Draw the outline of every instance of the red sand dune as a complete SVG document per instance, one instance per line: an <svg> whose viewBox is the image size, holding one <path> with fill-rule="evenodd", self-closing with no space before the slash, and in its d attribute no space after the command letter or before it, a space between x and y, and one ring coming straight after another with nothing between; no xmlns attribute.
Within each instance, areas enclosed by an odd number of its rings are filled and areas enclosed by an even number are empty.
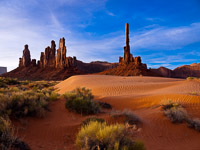
<svg viewBox="0 0 200 150"><path fill-rule="evenodd" d="M126 108L130 109L141 118L143 123L142 130L138 133L137 137L143 141L144 141L147 150L200 150L200 145L199 141L200 137L200 133L194 130L189 128L184 124L172 124L163 114L160 104L168 102L169 100L176 101L184 105L186 109L191 116L200 118L200 96L196 96L189 94L192 92L200 92L200 82L196 81L190 81L178 79L155 77L123 77L115 76L93 75L83 75L79 76L73 76L62 82L57 85L60 95L77 87L85 87L90 88L95 96L95 100L99 100L110 103L115 109L122 110ZM74 143L75 137L81 122L83 120L87 117L68 112L64 107L64 100L59 100L51 104L51 112L48 112L46 117L42 119L29 118L22 122L28 122L27 125L17 125L19 128L19 133L30 146L34 150L74 150L75 148ZM100 114L99 117L107 117L106 114Z"/></svg>

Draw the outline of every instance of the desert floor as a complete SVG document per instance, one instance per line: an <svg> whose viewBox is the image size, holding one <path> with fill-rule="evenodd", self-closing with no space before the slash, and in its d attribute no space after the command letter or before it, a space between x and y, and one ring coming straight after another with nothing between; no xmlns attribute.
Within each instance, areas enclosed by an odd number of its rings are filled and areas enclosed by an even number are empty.
<svg viewBox="0 0 200 150"><path fill-rule="evenodd" d="M99 75L83 75L79 76L73 76L55 86L57 87L60 94L70 91L77 87L86 87L92 89L92 92L95 96L95 100L106 102L112 105L114 109L118 110L129 109L141 118L142 122L141 131L137 133L136 137L144 142L147 150L200 150L200 133L192 129L188 128L186 124L172 124L164 115L161 106L161 104L169 102L169 100L183 104L183 105L192 118L200 118L200 96L193 94L196 93L200 93L200 82L193 80L189 81L187 80L167 78L153 77L123 77ZM18 129L18 133L23 140L28 143L33 150L74 150L75 148L74 142L79 128L82 121L89 116L83 116L70 112L65 109L65 101L61 99L52 103L50 107L51 111L47 113L46 117L41 119L35 118L28 118L16 123ZM95 116L106 118L106 113L97 115Z"/></svg>

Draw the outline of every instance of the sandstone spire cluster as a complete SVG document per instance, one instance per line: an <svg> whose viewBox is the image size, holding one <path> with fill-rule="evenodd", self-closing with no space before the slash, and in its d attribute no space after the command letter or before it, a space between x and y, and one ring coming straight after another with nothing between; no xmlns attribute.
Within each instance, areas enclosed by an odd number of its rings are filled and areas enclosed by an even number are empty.
<svg viewBox="0 0 200 150"><path fill-rule="evenodd" d="M32 61L31 62L31 57L30 52L28 48L28 45L25 45L22 58L19 59L19 67L23 67L36 66L42 68L58 68L62 69L64 68L75 67L77 63L76 57L66 57L67 50L65 44L65 39L64 37L60 39L59 44L59 48L57 51L57 56L56 53L56 45L54 40L51 41L51 47L48 46L43 53L42 51L41 53L40 60L39 60L36 65L36 59L32 59Z"/></svg>
<svg viewBox="0 0 200 150"><path fill-rule="evenodd" d="M134 58L130 52L130 48L129 41L130 43L129 36L129 25L127 22L125 25L125 32L126 42L126 46L124 48L124 52L123 57L119 57L119 65L127 65L131 63L135 63L134 64L139 66L140 64L141 66L141 57L138 57L140 56Z"/></svg>

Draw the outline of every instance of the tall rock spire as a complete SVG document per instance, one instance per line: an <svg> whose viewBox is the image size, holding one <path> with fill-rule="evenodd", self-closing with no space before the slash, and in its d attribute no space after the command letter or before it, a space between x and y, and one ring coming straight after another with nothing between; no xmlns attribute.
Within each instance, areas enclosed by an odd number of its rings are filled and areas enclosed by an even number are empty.
<svg viewBox="0 0 200 150"><path fill-rule="evenodd" d="M126 45L124 48L124 52L123 57L119 57L119 63L123 65L125 64L129 64L129 63L134 61L131 53L130 52L130 48L129 41L130 43L129 36L129 25L127 22L125 25L125 31Z"/></svg>
<svg viewBox="0 0 200 150"><path fill-rule="evenodd" d="M57 50L56 63L56 68L62 68L66 67L66 52L67 52L65 44L65 38L64 37L60 39L59 42L59 49Z"/></svg>
<svg viewBox="0 0 200 150"><path fill-rule="evenodd" d="M124 48L124 63L127 64L130 62L130 52L129 37L129 25L127 22L125 25L125 32L126 42L126 46Z"/></svg>
<svg viewBox="0 0 200 150"><path fill-rule="evenodd" d="M126 47L130 47L129 42L129 24L127 22L125 25L125 31L126 43ZM128 49L130 50L130 48ZM130 51L128 52L130 53Z"/></svg>
<svg viewBox="0 0 200 150"><path fill-rule="evenodd" d="M24 67L22 66L27 67L31 64L31 57L30 52L28 48L28 45L25 45L24 47L23 54L22 58L19 59L19 67Z"/></svg>

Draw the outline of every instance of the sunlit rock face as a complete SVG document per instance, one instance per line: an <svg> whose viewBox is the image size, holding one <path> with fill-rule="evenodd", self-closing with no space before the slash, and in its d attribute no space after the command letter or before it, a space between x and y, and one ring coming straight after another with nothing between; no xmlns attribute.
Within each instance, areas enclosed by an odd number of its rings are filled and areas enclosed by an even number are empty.
<svg viewBox="0 0 200 150"><path fill-rule="evenodd" d="M31 57L30 52L28 46L29 45L25 45L24 47L23 54L22 58L19 58L19 67L23 67L21 66L28 67L31 63Z"/></svg>
<svg viewBox="0 0 200 150"><path fill-rule="evenodd" d="M64 37L59 40L59 47L56 55L56 45L54 40L51 41L51 48L50 46L46 47L44 52L41 52L40 59L39 61L36 61L36 59L31 60L31 57L30 52L28 48L28 45L25 45L25 47L23 51L23 55L22 58L19 58L19 67L23 67L36 66L42 68L58 68L62 69L71 67L75 67L77 64L77 62L76 57L66 57L67 51L65 44L65 39Z"/></svg>
<svg viewBox="0 0 200 150"><path fill-rule="evenodd" d="M137 66L135 67L139 67L141 66L145 67L147 65L142 64L141 59L141 57L140 56L134 57L133 56L130 52L130 46L129 41L130 43L129 36L129 25L127 22L125 25L125 34L126 42L126 46L124 46L124 52L123 57L119 57L119 65L127 65L131 64Z"/></svg>

